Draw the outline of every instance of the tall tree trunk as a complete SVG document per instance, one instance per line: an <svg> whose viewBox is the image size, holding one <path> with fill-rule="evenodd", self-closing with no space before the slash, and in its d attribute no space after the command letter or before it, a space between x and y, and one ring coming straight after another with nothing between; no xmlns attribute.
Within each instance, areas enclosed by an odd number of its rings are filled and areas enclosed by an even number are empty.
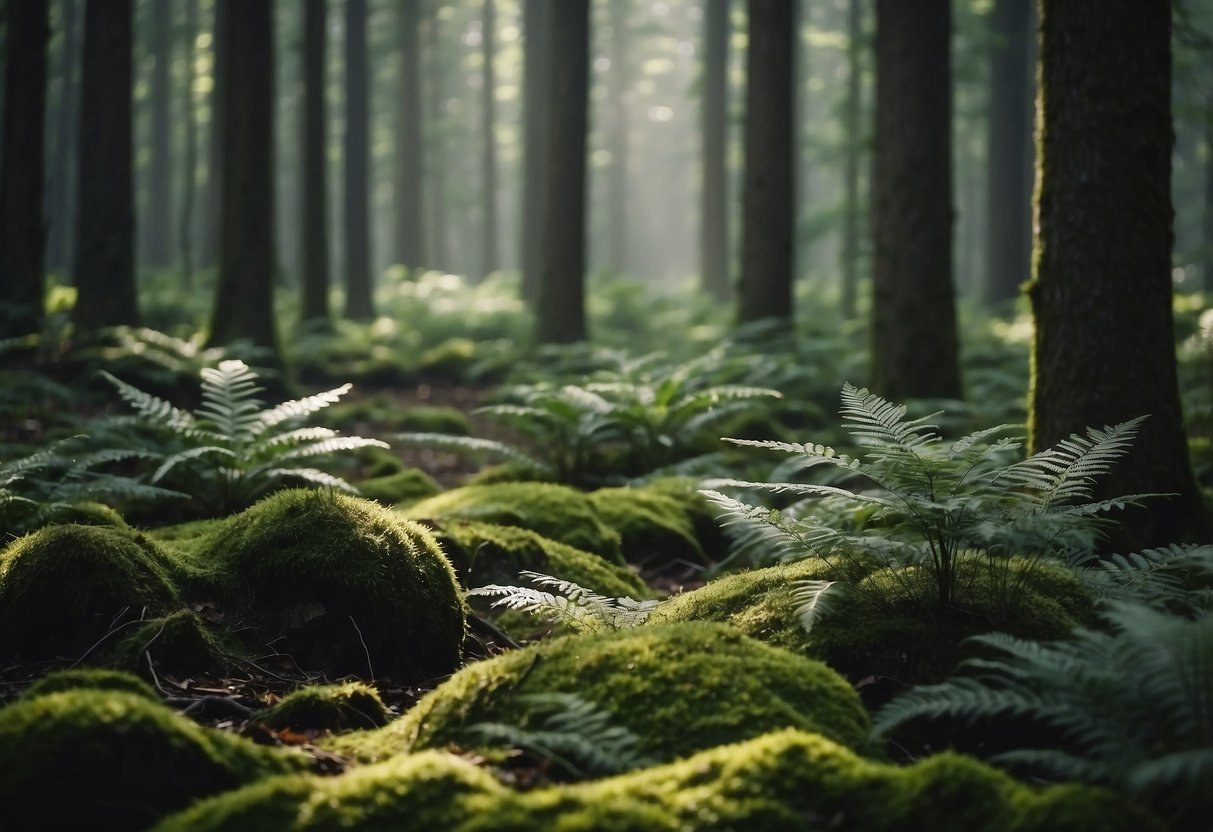
<svg viewBox="0 0 1213 832"><path fill-rule="evenodd" d="M326 0L304 0L304 36L302 57L304 113L301 120L302 204L301 223L302 259L302 321L329 321L329 259L327 209L327 156L326 152L327 118L325 99L326 39Z"/></svg>
<svg viewBox="0 0 1213 832"><path fill-rule="evenodd" d="M132 173L132 0L90 0L85 6L85 34L82 67L81 135L78 170L79 191L74 275L78 293L72 317L78 332L85 333L103 327L138 323L135 265L135 215Z"/></svg>
<svg viewBox="0 0 1213 832"><path fill-rule="evenodd" d="M701 87L702 146L702 191L700 241L700 264L703 289L718 301L728 301L732 294L730 278L727 170L728 104L728 57L730 0L706 0L704 11L703 79Z"/></svg>
<svg viewBox="0 0 1213 832"><path fill-rule="evenodd" d="M741 282L739 288L739 321L747 322L770 318L792 318L793 308L795 177L794 128L795 5L785 0L748 0L750 33L746 62L747 67Z"/></svg>
<svg viewBox="0 0 1213 832"><path fill-rule="evenodd" d="M483 131L483 214L481 252L481 274L487 276L499 267L497 197L497 160L495 130L496 117L495 110L496 81L494 68L496 18L494 0L484 0L484 7L482 27L482 43L484 63L482 111Z"/></svg>
<svg viewBox="0 0 1213 832"><path fill-rule="evenodd" d="M171 265L173 253L172 224L172 137L171 65L172 57L171 12L170 0L152 0L152 52L154 64L151 80L151 140L150 185L147 224L149 262L153 267L162 268Z"/></svg>
<svg viewBox="0 0 1213 832"><path fill-rule="evenodd" d="M420 0L401 0L400 11L401 38L396 151L395 193L397 261L412 270L424 265L423 241L425 237L422 209L423 148L419 50Z"/></svg>
<svg viewBox="0 0 1213 832"><path fill-rule="evenodd" d="M859 187L862 126L860 116L862 110L861 87L862 0L849 0L848 7L847 77L847 97L845 103L844 118L848 139L845 144L843 235L841 249L842 285L841 300L842 314L848 319L856 317L857 311L859 238L862 220L859 209Z"/></svg>
<svg viewBox="0 0 1213 832"><path fill-rule="evenodd" d="M346 74L346 118L344 139L345 185L344 223L346 262L346 317L355 320L371 320L374 316L370 271L369 178L369 121L366 34L367 0L348 0L346 10L345 70Z"/></svg>
<svg viewBox="0 0 1213 832"><path fill-rule="evenodd" d="M0 140L0 336L7 337L39 331L43 320L44 271L43 154L47 67L46 49L49 36L49 14L46 0L28 0L8 4L4 18L6 26L2 136Z"/></svg>
<svg viewBox="0 0 1213 832"><path fill-rule="evenodd" d="M607 146L610 157L610 166L608 170L608 206L609 250L607 261L611 270L621 274L628 273L628 213L626 203L628 188L629 158L629 126L627 94L630 84L627 48L627 28L631 10L629 0L610 0L609 13L611 31L607 96Z"/></svg>
<svg viewBox="0 0 1213 832"><path fill-rule="evenodd" d="M195 69L197 56L196 43L198 27L198 0L186 0L186 15L183 39L186 64L185 82L183 86L183 114L185 130L184 166L179 234L183 284L185 290L192 293L194 286L194 229L197 165L197 117L194 96Z"/></svg>
<svg viewBox="0 0 1213 832"><path fill-rule="evenodd" d="M1205 146L1206 150L1205 163L1204 211L1202 272L1204 292L1213 293L1213 85L1206 96L1205 121Z"/></svg>
<svg viewBox="0 0 1213 832"><path fill-rule="evenodd" d="M224 120L224 100L228 86L227 73L227 19L232 0L214 0L214 9L211 50L212 54L212 89L210 94L208 152L199 249L201 267L208 267L218 264L219 248L223 157L222 125Z"/></svg>
<svg viewBox="0 0 1213 832"><path fill-rule="evenodd" d="M549 8L552 43L560 45L551 54L552 96L550 100L546 140L548 173L545 180L543 248L536 309L535 334L537 343L568 343L586 340L586 329L584 289L585 249L585 185L589 44L589 0L558 0Z"/></svg>
<svg viewBox="0 0 1213 832"><path fill-rule="evenodd" d="M235 80L223 94L221 133L222 172L220 178L221 204L219 274L211 326L211 344L227 344L241 338L271 350L270 363L281 364L273 307L273 288L275 267L274 154L274 57L273 0L219 0L228 6L224 15L224 77Z"/></svg>
<svg viewBox="0 0 1213 832"><path fill-rule="evenodd" d="M546 191L547 123L550 106L550 69L552 57L550 26L551 0L523 0L524 60L524 175L521 219L522 249L522 296L533 309L538 297L544 245L544 195Z"/></svg>
<svg viewBox="0 0 1213 832"><path fill-rule="evenodd" d="M1204 536L1208 531L1188 457L1178 392L1172 308L1171 259L1173 213L1169 189L1173 135L1171 116L1170 4L1142 4L1129 0L1045 0L1041 5L1039 171L1035 224L1037 228L1035 278L1029 292L1036 320L1030 400L1030 445L1034 451L1051 446L1073 433L1150 413L1131 452L1098 484L1102 493L1170 492L1178 496L1149 500L1149 508L1119 513L1120 531L1112 537L1113 546L1133 549Z"/></svg>
<svg viewBox="0 0 1213 832"><path fill-rule="evenodd" d="M425 176L428 187L429 203L430 235L427 266L445 271L452 268L449 255L446 192L446 152L440 137L445 120L444 109L446 94L444 55L442 44L442 23L437 2L427 17L426 67L428 75L427 122L431 132L426 138L425 161Z"/></svg>
<svg viewBox="0 0 1213 832"><path fill-rule="evenodd" d="M921 0L912 4L897 0L878 0L876 46L876 125L873 167L873 230L875 247L872 337L872 386L888 399L961 397L952 271L952 239L953 225L951 157L950 0Z"/></svg>
<svg viewBox="0 0 1213 832"><path fill-rule="evenodd" d="M54 141L54 160L52 166L52 190L47 248L47 265L51 270L66 272L71 268L71 247L74 225L75 158L77 153L77 130L79 95L78 61L80 46L77 0L61 0L60 6L63 25L60 60L60 90Z"/></svg>
<svg viewBox="0 0 1213 832"><path fill-rule="evenodd" d="M988 204L987 211L988 233L985 298L988 302L996 304L1012 300L1018 295L1020 286L1030 278L1030 244L1031 182L1025 159L1030 145L1032 104L1029 92L1031 85L1031 0L997 0L992 16L994 40L991 62L990 112L988 142Z"/></svg>

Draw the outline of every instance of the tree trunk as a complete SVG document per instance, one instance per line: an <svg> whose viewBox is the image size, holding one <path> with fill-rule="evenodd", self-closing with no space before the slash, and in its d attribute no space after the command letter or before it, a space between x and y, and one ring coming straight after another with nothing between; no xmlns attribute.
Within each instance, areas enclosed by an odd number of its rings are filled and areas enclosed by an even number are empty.
<svg viewBox="0 0 1213 832"><path fill-rule="evenodd" d="M703 289L718 301L727 301L732 293L730 277L727 170L726 154L728 131L728 56L730 0L706 0L704 11L704 36L702 96L702 129L703 133L700 259Z"/></svg>
<svg viewBox="0 0 1213 832"><path fill-rule="evenodd" d="M873 168L873 231L875 248L872 341L872 387L889 399L961 397L952 273L952 238L953 224L951 159L950 0L922 0L913 4L897 0L878 0L876 46L876 120Z"/></svg>
<svg viewBox="0 0 1213 832"><path fill-rule="evenodd" d="M209 267L217 264L219 249L223 157L222 125L224 120L224 99L228 85L227 76L227 18L232 0L214 0L212 39L212 76L213 86L210 95L208 153L201 223L199 252L200 266Z"/></svg>
<svg viewBox="0 0 1213 832"><path fill-rule="evenodd" d="M988 235L985 296L988 303L998 304L1013 300L1030 276L1030 248L1031 178L1025 160L1030 148L1032 102L1030 94L1032 71L1030 60L1031 0L997 0L992 14L994 39L991 60L990 110L988 148Z"/></svg>
<svg viewBox="0 0 1213 832"><path fill-rule="evenodd" d="M1098 485L1102 493L1172 492L1178 496L1150 499L1148 509L1119 512L1120 530L1110 541L1115 549L1157 546L1208 533L1199 495L1190 466L1178 392L1170 278L1173 216L1169 186L1173 134L1171 116L1170 5L1119 0L1046 0L1041 5L1040 177L1036 205L1036 275L1029 292L1036 320L1030 400L1030 444L1033 451L1049 447L1073 433L1150 413L1133 448Z"/></svg>
<svg viewBox="0 0 1213 832"><path fill-rule="evenodd" d="M46 47L49 36L49 14L46 0L26 0L7 5L6 14L3 118L0 142L0 336L7 337L40 331L44 313L44 287L43 152L47 67Z"/></svg>
<svg viewBox="0 0 1213 832"><path fill-rule="evenodd" d="M271 350L270 364L281 364L273 307L275 228L273 168L274 58L273 1L219 0L228 6L224 15L224 77L235 80L223 94L221 133L222 172L220 177L221 205L219 272L215 306L211 326L211 343L222 345L242 338Z"/></svg>
<svg viewBox="0 0 1213 832"><path fill-rule="evenodd" d="M495 109L496 82L494 69L496 16L493 0L484 0L482 31L482 42L484 63L482 111L483 131L483 214L481 252L481 274L486 277L499 268L497 198L497 160L495 130L496 117Z"/></svg>
<svg viewBox="0 0 1213 832"><path fill-rule="evenodd" d="M78 292L73 317L77 332L84 333L108 326L139 323L135 275L135 214L132 175L132 0L90 0L85 6L85 35L82 66L81 135L78 170L79 192L74 276Z"/></svg>
<svg viewBox="0 0 1213 832"><path fill-rule="evenodd" d="M47 266L52 270L66 273L72 267L71 249L74 221L75 162L77 153L77 130L79 98L78 62L80 46L77 0L62 0L60 5L63 24L60 61L60 90L54 141L54 158L52 170L52 197L47 249Z"/></svg>
<svg viewBox="0 0 1213 832"><path fill-rule="evenodd" d="M195 69L197 57L196 42L198 26L198 0L186 0L186 17L183 37L186 60L186 72L183 93L183 112L185 135L183 186L179 232L183 285L186 292L192 293L194 289L194 225L197 169L197 117L194 98Z"/></svg>
<svg viewBox="0 0 1213 832"><path fill-rule="evenodd" d="M607 76L607 147L610 157L608 173L608 221L609 235L607 265L616 274L628 274L628 213L626 203L628 188L629 150L629 127L627 93L630 83L627 50L627 26L631 10L629 0L610 0L609 13L611 32L609 60L610 66Z"/></svg>
<svg viewBox="0 0 1213 832"><path fill-rule="evenodd" d="M346 74L346 119L344 139L344 160L346 168L344 221L346 262L346 316L351 319L365 321L374 317L370 271L369 180L369 121L366 34L367 0L348 0L346 10L345 68Z"/></svg>
<svg viewBox="0 0 1213 832"><path fill-rule="evenodd" d="M442 44L442 24L437 3L427 18L426 64L428 76L427 122L430 132L424 153L426 182L428 186L429 206L428 210L430 237L427 262L428 266L446 271L451 270L448 235L446 193L446 150L440 137L445 120L444 105L446 96L445 83L444 51Z"/></svg>
<svg viewBox="0 0 1213 832"><path fill-rule="evenodd" d="M1205 169L1204 202L1203 246L1202 268L1204 292L1213 293L1213 87L1211 87L1206 98L1205 121L1205 146L1206 150Z"/></svg>
<svg viewBox="0 0 1213 832"><path fill-rule="evenodd" d="M536 311L536 341L541 344L578 342L586 339L584 284L585 250L585 185L589 40L589 0L558 0L549 9L552 43L560 45L551 54L551 96L545 144L548 169L543 210L545 245L542 252Z"/></svg>
<svg viewBox="0 0 1213 832"><path fill-rule="evenodd" d="M326 0L304 0L304 32L302 57L304 110L301 122L302 198L301 212L302 298L301 317L302 321L329 322L329 263L327 209L327 156L326 152L327 120L325 96L326 42Z"/></svg>
<svg viewBox="0 0 1213 832"><path fill-rule="evenodd" d="M171 264L173 253L172 224L172 132L171 72L172 50L170 0L152 0L152 52L154 64L151 79L151 140L150 185L147 224L149 264L156 268L165 268Z"/></svg>
<svg viewBox="0 0 1213 832"><path fill-rule="evenodd" d="M793 310L792 290L794 259L795 168L794 129L795 4L783 0L748 0L750 31L746 62L747 66L741 281L739 288L739 321L747 322L770 318L792 318Z"/></svg>
<svg viewBox="0 0 1213 832"><path fill-rule="evenodd" d="M845 103L844 117L846 133L844 171L844 202L843 235L841 248L842 272L841 310L844 317L850 319L856 317L857 310L859 237L862 221L859 209L860 156L863 143L860 115L862 110L861 77L862 0L848 0L847 97Z"/></svg>
<svg viewBox="0 0 1213 832"><path fill-rule="evenodd" d="M537 304L544 247L544 196L546 191L547 123L550 106L550 70L552 58L550 19L552 0L523 0L524 60L524 142L524 175L521 220L522 244L522 298L533 308Z"/></svg>
<svg viewBox="0 0 1213 832"><path fill-rule="evenodd" d="M422 196L423 149L421 134L422 125L419 50L420 0L402 0L400 11L401 33L399 91L397 115L397 147L395 179L397 261L412 270L424 266Z"/></svg>

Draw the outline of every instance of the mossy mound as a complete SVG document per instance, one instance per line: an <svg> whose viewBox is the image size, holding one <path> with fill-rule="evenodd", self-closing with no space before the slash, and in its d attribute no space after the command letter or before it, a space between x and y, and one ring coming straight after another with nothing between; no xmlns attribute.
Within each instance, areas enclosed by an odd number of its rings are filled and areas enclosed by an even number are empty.
<svg viewBox="0 0 1213 832"><path fill-rule="evenodd" d="M23 693L22 698L26 700L53 693L75 690L96 690L115 691L140 696L152 702L159 702L160 698L152 687L141 679L127 672L98 668L80 668L53 672L35 682Z"/></svg>
<svg viewBox="0 0 1213 832"><path fill-rule="evenodd" d="M127 522L116 510L104 504L95 502L81 502L72 504L56 515L56 523L115 527L124 530L129 529Z"/></svg>
<svg viewBox="0 0 1213 832"><path fill-rule="evenodd" d="M387 675L399 681L414 681L448 674L458 665L465 632L465 610L461 591L450 564L427 529L367 500L319 491L293 490L276 493L217 527L199 541L193 555L198 561L219 564L231 591L240 591L259 637L280 652L289 653L302 668L321 670L330 677Z"/></svg>
<svg viewBox="0 0 1213 832"><path fill-rule="evenodd" d="M440 494L443 489L434 479L420 469L408 468L391 474L362 480L357 483L358 490L364 498L373 500L385 506L406 505Z"/></svg>
<svg viewBox="0 0 1213 832"><path fill-rule="evenodd" d="M242 655L243 651L230 635L209 625L198 615L189 609L181 609L166 615L146 618L124 629L99 647L88 659L109 667L138 672L146 670L145 653L154 657L156 666L160 670L187 675L201 673L219 673L227 671L232 665L232 657Z"/></svg>
<svg viewBox="0 0 1213 832"><path fill-rule="evenodd" d="M620 565L624 565L619 534L602 520L585 494L572 488L552 483L528 482L509 482L456 488L403 509L405 516L419 520L440 521L446 519L472 520L529 529L543 536L595 554Z"/></svg>
<svg viewBox="0 0 1213 832"><path fill-rule="evenodd" d="M868 748L869 721L857 695L841 677L822 664L757 642L721 625L697 623L557 638L468 666L425 697L403 717L378 732L338 739L340 751L366 759L382 758L404 750L459 744L475 747L477 742L464 728L481 721L520 724L526 714L526 694L572 693L610 713L614 723L638 735L637 755L663 761L788 726L818 732L855 748Z"/></svg>
<svg viewBox="0 0 1213 832"><path fill-rule="evenodd" d="M333 732L383 727L388 720L389 713L377 691L364 683L351 682L341 685L322 685L306 687L293 692L271 707L257 715L258 721L276 729L291 728L295 730L313 729Z"/></svg>
<svg viewBox="0 0 1213 832"><path fill-rule="evenodd" d="M929 829L941 832L1054 832L1161 832L1163 825L1139 808L1104 790L1071 785L1032 789L975 760L952 754L937 755L905 768L871 761L819 735L790 730L699 753L682 761L598 781L515 792L495 780L489 773L454 755L437 752L406 755L329 779L306 776L279 777L206 801L163 822L159 831L201 832L233 829L309 832L356 828L366 832L414 830L651 830L743 830L759 832L820 828L875 832Z"/></svg>
<svg viewBox="0 0 1213 832"><path fill-rule="evenodd" d="M690 488L675 481L651 486L600 489L587 494L591 504L605 523L620 532L624 557L630 563L657 567L679 560L702 565L718 559L724 550L724 537L710 516L705 499Z"/></svg>
<svg viewBox="0 0 1213 832"><path fill-rule="evenodd" d="M164 815L182 809L196 799L230 790L270 775L304 770L304 756L260 747L232 735L208 730L137 694L107 690L76 689L22 699L0 711L0 797L4 829L79 829L121 830L145 828Z"/></svg>
<svg viewBox="0 0 1213 832"><path fill-rule="evenodd" d="M77 658L125 618L135 620L142 611L153 616L180 608L180 600L167 557L154 541L139 533L113 527L73 525L49 526L11 542L0 554L0 655L12 655L34 661L66 656Z"/></svg>

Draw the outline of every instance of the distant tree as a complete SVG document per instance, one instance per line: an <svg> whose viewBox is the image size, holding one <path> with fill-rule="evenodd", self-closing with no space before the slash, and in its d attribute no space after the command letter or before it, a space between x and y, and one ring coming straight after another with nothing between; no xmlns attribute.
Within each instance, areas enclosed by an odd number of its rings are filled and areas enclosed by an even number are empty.
<svg viewBox="0 0 1213 832"><path fill-rule="evenodd" d="M198 30L198 0L186 0L186 13L182 36L186 63L186 75L182 90L183 116L185 140L184 144L181 209L180 223L178 234L181 257L183 287L188 293L194 290L194 236L197 165L197 116L194 97L195 76L197 59L196 43Z"/></svg>
<svg viewBox="0 0 1213 832"><path fill-rule="evenodd" d="M300 125L302 173L301 236L302 298L301 317L303 321L325 322L329 321L329 256L327 210L327 117L325 79L326 57L326 0L303 0L304 30L302 57L304 110Z"/></svg>
<svg viewBox="0 0 1213 832"><path fill-rule="evenodd" d="M523 0L524 72L524 175L521 217L523 290L523 298L533 307L537 300L542 264L544 219L543 214L544 195L546 190L547 122L550 105L550 67L552 56L550 25L551 0Z"/></svg>
<svg viewBox="0 0 1213 832"><path fill-rule="evenodd" d="M952 222L950 20L950 0L878 0L876 43L876 116L872 182L874 259L871 386L883 396L893 400L916 398L959 398L961 393L952 274Z"/></svg>
<svg viewBox="0 0 1213 832"><path fill-rule="evenodd" d="M74 275L78 295L72 318L79 333L109 326L139 323L135 274L135 213L132 180L132 0L90 0L85 5L85 27L82 70L78 180L79 191Z"/></svg>
<svg viewBox="0 0 1213 832"><path fill-rule="evenodd" d="M397 97L396 164L394 181L396 221L396 261L412 269L425 265L423 246L425 235L422 208L423 149L419 46L420 0L401 0L399 8L400 17L399 90Z"/></svg>
<svg viewBox="0 0 1213 832"><path fill-rule="evenodd" d="M227 76L227 28L226 19L231 0L214 0L211 49L212 71L212 86L209 105L208 153L201 219L199 254L200 265L207 267L217 264L219 248L221 200L221 181L223 169L222 151L223 147L222 131L224 99L228 85Z"/></svg>
<svg viewBox="0 0 1213 832"><path fill-rule="evenodd" d="M607 115L605 127L607 148L610 158L607 183L608 243L607 265L616 273L628 273L628 215L627 205L629 165L629 111L627 95L630 84L630 72L628 52L628 25L633 10L630 0L609 0L608 10L610 25L609 57L610 65L607 75Z"/></svg>
<svg viewBox="0 0 1213 832"><path fill-rule="evenodd" d="M1172 153L1170 4L1111 0L1044 0L1041 5L1039 146L1035 276L1029 292L1036 320L1030 400L1030 443L1033 450L1048 447L1087 426L1102 426L1150 413L1131 453L1099 485L1104 494L1165 491L1177 496L1151 500L1148 509L1126 511L1112 545L1137 549L1207 535L1208 528L1190 465L1178 391L1172 307L1171 258L1173 213L1169 187Z"/></svg>
<svg viewBox="0 0 1213 832"><path fill-rule="evenodd" d="M986 300L995 304L1013 300L1030 276L1030 225L1032 181L1028 161L1031 134L1032 86L1031 39L1032 0L996 0L991 16L993 37L991 59L990 109L988 140L988 227Z"/></svg>
<svg viewBox="0 0 1213 832"><path fill-rule="evenodd" d="M741 279L739 287L739 321L746 322L769 318L791 318L793 311L792 289L794 262L795 163L794 146L796 4L781 0L748 0L749 34L746 63L745 169L743 179Z"/></svg>
<svg viewBox="0 0 1213 832"><path fill-rule="evenodd" d="M859 205L860 161L862 146L862 127L860 117L862 110L861 78L862 74L862 0L848 0L847 55L847 93L844 108L845 133L849 138L845 145L844 178L844 211L841 248L842 284L841 302L843 316L853 318L857 311L859 245L861 224Z"/></svg>
<svg viewBox="0 0 1213 832"><path fill-rule="evenodd" d="M551 92L545 145L548 172L545 181L543 245L536 307L535 337L538 343L567 343L585 340L587 334L585 314L585 185L589 44L589 0L558 0L549 8L552 43L560 45L550 55Z"/></svg>
<svg viewBox="0 0 1213 832"><path fill-rule="evenodd" d="M152 37L151 50L153 61L150 89L151 102L150 183L147 217L147 251L150 265L159 268L167 267L173 259L172 138L172 126L171 67L172 59L171 0L152 0Z"/></svg>
<svg viewBox="0 0 1213 832"><path fill-rule="evenodd" d="M1205 145L1206 149L1204 195L1203 250L1202 266L1204 291L1213 293L1213 84L1206 97L1205 121Z"/></svg>
<svg viewBox="0 0 1213 832"><path fill-rule="evenodd" d="M345 36L346 106L344 142L345 184L344 220L346 267L346 317L355 320L369 320L374 317L370 271L370 239L368 182L369 178L369 120L366 33L367 0L347 0Z"/></svg>
<svg viewBox="0 0 1213 832"><path fill-rule="evenodd" d="M53 160L51 166L51 199L47 245L47 265L51 271L69 272L72 263L71 248L74 231L75 181L75 168L77 152L77 124L80 86L78 68L81 43L78 7L79 0L60 0L62 31L60 42L58 107L55 114L55 128L53 137Z"/></svg>
<svg viewBox="0 0 1213 832"><path fill-rule="evenodd" d="M497 88L494 64L495 60L496 14L493 0L484 0L482 24L483 74L482 103L483 144L482 149L483 192L482 207L483 213L481 249L481 273L486 276L498 268L497 166L495 97Z"/></svg>
<svg viewBox="0 0 1213 832"><path fill-rule="evenodd" d="M3 113L0 155L0 338L40 330L44 313L44 283L43 152L47 67L46 49L49 36L49 14L46 0L30 0L8 4L3 14L6 28Z"/></svg>
<svg viewBox="0 0 1213 832"><path fill-rule="evenodd" d="M703 77L701 88L702 152L702 181L700 243L700 263L703 289L721 302L731 298L728 223L728 182L726 156L728 129L728 57L730 0L705 0L704 16Z"/></svg>
<svg viewBox="0 0 1213 832"><path fill-rule="evenodd" d="M211 320L211 344L223 345L242 338L272 350L272 362L280 363L273 304L273 281L275 265L275 223L273 169L274 59L273 0L218 0L224 28L224 77L233 81L223 94L221 133L220 232L219 272L215 305Z"/></svg>
<svg viewBox="0 0 1213 832"><path fill-rule="evenodd" d="M445 120L446 82L445 62L448 56L443 47L443 21L440 12L442 3L435 0L425 22L426 41L424 62L428 84L425 106L429 140L423 153L426 190L429 199L427 209L429 237L426 266L444 270L450 269L447 208L446 168L448 163L442 127Z"/></svg>

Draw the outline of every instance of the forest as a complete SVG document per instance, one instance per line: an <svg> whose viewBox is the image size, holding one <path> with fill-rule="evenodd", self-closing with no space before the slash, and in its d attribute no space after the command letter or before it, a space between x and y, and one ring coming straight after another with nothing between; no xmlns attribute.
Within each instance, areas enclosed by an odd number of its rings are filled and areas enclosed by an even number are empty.
<svg viewBox="0 0 1213 832"><path fill-rule="evenodd" d="M1213 4L1193 0L0 0L0 830L896 830L1211 830L1213 822Z"/></svg>

